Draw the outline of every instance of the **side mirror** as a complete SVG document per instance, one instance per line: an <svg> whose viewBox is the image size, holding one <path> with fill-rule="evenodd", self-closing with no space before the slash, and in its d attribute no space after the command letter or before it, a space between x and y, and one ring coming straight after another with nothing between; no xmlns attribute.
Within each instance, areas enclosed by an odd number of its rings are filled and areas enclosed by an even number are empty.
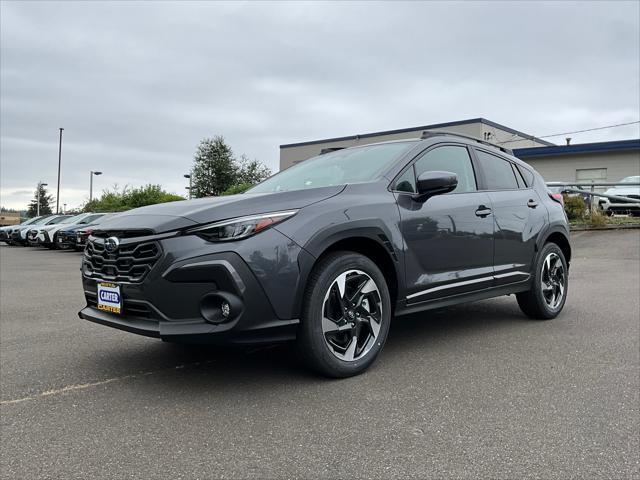
<svg viewBox="0 0 640 480"><path fill-rule="evenodd" d="M457 175L455 173L443 171L427 171L419 175L417 179L417 191L416 200L420 200L423 201L432 196L448 193L452 191L457 187L458 183Z"/></svg>

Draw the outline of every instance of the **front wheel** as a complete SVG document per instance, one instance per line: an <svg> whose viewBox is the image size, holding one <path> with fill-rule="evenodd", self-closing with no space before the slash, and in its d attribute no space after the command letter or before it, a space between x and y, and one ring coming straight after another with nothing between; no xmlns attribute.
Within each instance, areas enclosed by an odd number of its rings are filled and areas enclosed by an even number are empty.
<svg viewBox="0 0 640 480"><path fill-rule="evenodd" d="M530 318L544 320L553 319L560 313L566 301L568 289L568 268L565 257L559 246L554 243L547 243L540 252L536 264L532 287L529 291L517 294L517 301L522 311Z"/></svg>
<svg viewBox="0 0 640 480"><path fill-rule="evenodd" d="M391 315L391 303L388 287L381 271L368 257L352 252L336 252L329 255L318 264L310 276L305 293L302 316L297 341L298 351L309 366L323 375L338 378L356 375L367 369L374 361L384 346L389 330Z"/></svg>

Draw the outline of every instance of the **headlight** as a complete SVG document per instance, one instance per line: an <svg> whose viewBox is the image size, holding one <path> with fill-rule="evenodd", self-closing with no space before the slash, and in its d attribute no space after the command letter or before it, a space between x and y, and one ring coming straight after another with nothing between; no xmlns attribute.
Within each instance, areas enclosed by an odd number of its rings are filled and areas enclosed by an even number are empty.
<svg viewBox="0 0 640 480"><path fill-rule="evenodd" d="M277 212L236 218L213 223L187 230L185 234L195 234L209 241L229 241L242 239L251 236L287 219L296 214L298 210Z"/></svg>

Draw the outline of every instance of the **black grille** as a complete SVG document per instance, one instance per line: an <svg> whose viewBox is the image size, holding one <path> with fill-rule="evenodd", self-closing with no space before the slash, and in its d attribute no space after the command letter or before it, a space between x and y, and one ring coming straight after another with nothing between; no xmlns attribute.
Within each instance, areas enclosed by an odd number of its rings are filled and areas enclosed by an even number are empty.
<svg viewBox="0 0 640 480"><path fill-rule="evenodd" d="M115 252L111 253L106 251L103 244L93 241L89 241L85 249L83 267L83 271L86 276L97 279L118 282L129 282L134 283L141 282L157 262L161 254L161 249L158 243L154 241L120 245Z"/></svg>

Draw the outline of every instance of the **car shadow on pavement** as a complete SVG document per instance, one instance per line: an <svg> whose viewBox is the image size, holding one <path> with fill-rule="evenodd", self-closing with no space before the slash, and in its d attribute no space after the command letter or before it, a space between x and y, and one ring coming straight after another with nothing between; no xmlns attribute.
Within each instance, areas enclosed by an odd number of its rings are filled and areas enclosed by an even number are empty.
<svg viewBox="0 0 640 480"><path fill-rule="evenodd" d="M157 342L141 350L125 348L118 354L111 353L110 362L114 368L126 370L127 365L137 365L148 368L152 373L147 377L153 386L163 385L182 389L187 388L205 392L218 387L224 388L256 381L273 385L294 384L314 384L328 380L308 371L297 357L293 343L253 346L188 345ZM392 361L396 355L425 355L436 343L440 349L445 341L445 348L457 349L457 343L464 339L476 338L496 329L520 328L529 322L520 312L514 300L503 299L473 303L394 319L386 346L381 359L373 365L371 372ZM152 364L157 368L149 368Z"/></svg>

